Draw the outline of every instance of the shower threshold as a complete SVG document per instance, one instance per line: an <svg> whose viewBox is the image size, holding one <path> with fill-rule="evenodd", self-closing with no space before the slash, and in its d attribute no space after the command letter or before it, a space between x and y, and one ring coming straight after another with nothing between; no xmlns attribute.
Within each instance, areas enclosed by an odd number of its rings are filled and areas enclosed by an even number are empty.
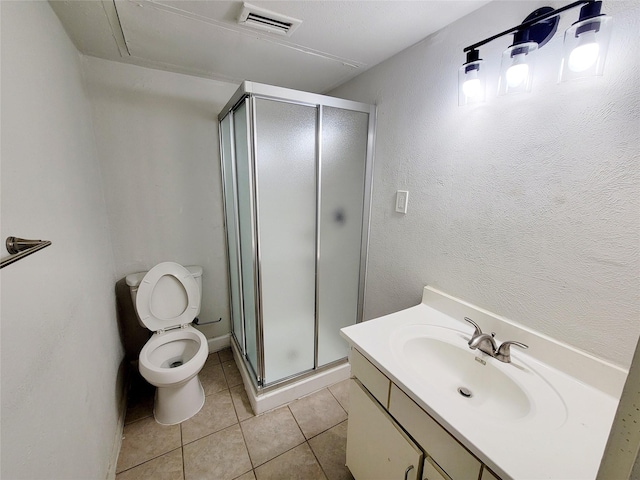
<svg viewBox="0 0 640 480"><path fill-rule="evenodd" d="M264 387L258 390L253 382L251 374L235 343L232 338L231 345L235 361L241 374L243 381L253 412L257 415L284 405L329 386L350 378L350 365L347 358L321 368L269 386Z"/></svg>

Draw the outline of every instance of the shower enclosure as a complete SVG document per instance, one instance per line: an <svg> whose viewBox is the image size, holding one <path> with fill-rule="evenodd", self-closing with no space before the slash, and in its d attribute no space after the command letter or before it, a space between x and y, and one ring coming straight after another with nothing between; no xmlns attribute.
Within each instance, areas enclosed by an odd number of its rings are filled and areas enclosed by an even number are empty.
<svg viewBox="0 0 640 480"><path fill-rule="evenodd" d="M229 268L232 335L237 353L241 356L257 391L346 362L348 347L338 331L343 327L358 322L362 318L370 207L375 107L367 104L245 81L220 113L220 141Z"/></svg>

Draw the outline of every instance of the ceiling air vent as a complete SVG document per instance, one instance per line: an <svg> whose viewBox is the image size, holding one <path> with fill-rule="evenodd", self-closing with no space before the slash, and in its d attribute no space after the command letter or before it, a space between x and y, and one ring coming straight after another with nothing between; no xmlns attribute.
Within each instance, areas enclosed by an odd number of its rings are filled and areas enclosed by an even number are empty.
<svg viewBox="0 0 640 480"><path fill-rule="evenodd" d="M302 22L302 20L296 19L246 3L244 3L241 13L238 19L238 23L245 26L285 36L290 36L293 32Z"/></svg>

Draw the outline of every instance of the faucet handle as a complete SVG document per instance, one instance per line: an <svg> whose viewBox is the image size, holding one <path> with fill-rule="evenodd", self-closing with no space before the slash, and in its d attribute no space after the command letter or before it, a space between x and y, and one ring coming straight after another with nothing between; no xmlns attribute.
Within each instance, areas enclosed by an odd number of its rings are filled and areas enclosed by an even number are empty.
<svg viewBox="0 0 640 480"><path fill-rule="evenodd" d="M478 324L471 319L467 317L464 317L464 320L470 323L475 327L475 331L473 335L473 337L484 334Z"/></svg>
<svg viewBox="0 0 640 480"><path fill-rule="evenodd" d="M501 344L496 352L495 358L503 362L507 363L511 363L510 353L510 349L511 345L513 345L525 349L529 348L528 345L515 341L506 341Z"/></svg>

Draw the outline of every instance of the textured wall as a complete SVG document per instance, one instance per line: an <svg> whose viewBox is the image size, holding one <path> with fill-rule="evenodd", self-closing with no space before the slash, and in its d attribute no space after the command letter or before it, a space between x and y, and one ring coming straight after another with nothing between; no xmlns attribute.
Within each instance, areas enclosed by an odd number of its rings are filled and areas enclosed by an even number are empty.
<svg viewBox="0 0 640 480"><path fill-rule="evenodd" d="M223 322L201 329L209 338L230 332L226 249L223 219L217 114L236 89L237 85L103 60L84 56L83 66L92 108L96 139L105 188L110 232L114 248L116 274L119 279L130 273L147 270L162 261L174 261L184 265L201 265L203 269L203 302L200 318L203 322L223 317Z"/></svg>
<svg viewBox="0 0 640 480"><path fill-rule="evenodd" d="M640 189L638 161L640 157L640 96L637 79L640 74L640 11L637 2L605 2L604 11L614 16L614 28L604 77L572 83L556 84L564 31L577 17L577 10L564 14L555 37L540 50L532 94L496 98L500 54L511 42L508 36L481 48L481 56L489 62L488 102L478 107L457 107L457 70L464 61L462 48L513 25L547 2L495 2L487 5L330 93L336 96L378 104L378 116L372 220L365 317L371 318L419 303L423 285L428 284L623 366L629 365L640 330L640 286L639 275ZM394 213L394 198L397 189L410 191L407 215Z"/></svg>
<svg viewBox="0 0 640 480"><path fill-rule="evenodd" d="M122 354L115 313L113 261L89 105L82 79L80 57L47 2L1 2L2 105L2 216L1 239L11 235L51 240L53 245L1 270L2 317L1 322L1 477L9 479L106 479L117 433L122 386L116 378Z"/></svg>

